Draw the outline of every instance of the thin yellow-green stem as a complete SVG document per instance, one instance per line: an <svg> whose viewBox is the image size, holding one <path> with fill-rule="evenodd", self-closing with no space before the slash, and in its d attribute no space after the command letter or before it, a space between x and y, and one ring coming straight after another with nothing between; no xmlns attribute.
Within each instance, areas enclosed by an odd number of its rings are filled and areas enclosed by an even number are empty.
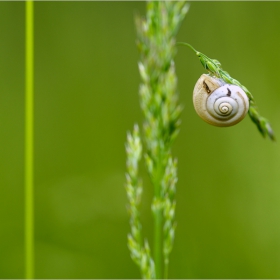
<svg viewBox="0 0 280 280"><path fill-rule="evenodd" d="M33 68L33 1L25 1L26 18L25 51L25 99L25 275L26 279L30 279L34 278L34 221L33 180L33 81L34 77Z"/></svg>
<svg viewBox="0 0 280 280"><path fill-rule="evenodd" d="M162 275L163 249L163 213L161 207L160 207L155 210L154 215L154 259L155 265L156 279L162 279ZM154 183L155 187L155 196L157 200L160 200L161 196L161 184L160 184L162 176L162 172L161 167L159 167L156 174ZM160 159L159 162L161 162Z"/></svg>
<svg viewBox="0 0 280 280"><path fill-rule="evenodd" d="M155 263L156 279L162 279L162 241L163 237L162 228L163 223L162 210L157 210L156 214L155 212L154 232L154 259Z"/></svg>
<svg viewBox="0 0 280 280"><path fill-rule="evenodd" d="M168 279L168 264L164 264L164 279Z"/></svg>

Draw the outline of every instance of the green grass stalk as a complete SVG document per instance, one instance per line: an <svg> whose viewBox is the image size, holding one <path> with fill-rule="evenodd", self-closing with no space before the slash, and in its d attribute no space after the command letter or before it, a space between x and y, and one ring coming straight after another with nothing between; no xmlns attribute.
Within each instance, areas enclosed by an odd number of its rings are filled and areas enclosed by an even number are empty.
<svg viewBox="0 0 280 280"><path fill-rule="evenodd" d="M163 211L159 210L155 213L154 222L154 256L155 266L155 270L157 277L157 279L162 279L162 263L163 255L162 251L163 235L162 229L163 225L163 219L162 212Z"/></svg>
<svg viewBox="0 0 280 280"><path fill-rule="evenodd" d="M174 59L176 52L176 34L188 10L188 5L182 1L147 1L147 7L146 18L136 17L137 45L140 52L140 59L138 64L141 80L139 92L140 96L140 103L144 116L142 140L138 125L135 125L133 133L128 133L126 146L127 160L126 189L129 202L129 209L131 231L128 236L128 245L132 259L139 266L143 279L162 279L163 275L167 278L168 274L169 255L172 251L175 233L175 208L176 204L175 197L177 178L177 160L172 157L171 146L179 131L181 107L178 103L177 80ZM154 240L153 257L151 257L151 250L147 239L142 240L141 236L142 226L140 222L140 205L142 190L142 181L139 175L139 163L143 153L146 166L154 187L154 195L151 207L154 218ZM144 153L142 148L144 144Z"/></svg>
<svg viewBox="0 0 280 280"><path fill-rule="evenodd" d="M154 254L155 270L157 278L158 279L162 279L162 271L163 251L162 249L163 245L163 212L161 208L162 207L157 207L154 211ZM158 171L157 170L157 175L154 182L154 191L155 199L159 201L161 200L161 180L163 175L160 167Z"/></svg>
<svg viewBox="0 0 280 280"><path fill-rule="evenodd" d="M25 39L25 84L25 278L30 279L34 278L34 202L33 191L34 193L33 184L33 82L34 78L33 63L33 26L33 1L26 1L25 6L26 15L25 26L26 30Z"/></svg>

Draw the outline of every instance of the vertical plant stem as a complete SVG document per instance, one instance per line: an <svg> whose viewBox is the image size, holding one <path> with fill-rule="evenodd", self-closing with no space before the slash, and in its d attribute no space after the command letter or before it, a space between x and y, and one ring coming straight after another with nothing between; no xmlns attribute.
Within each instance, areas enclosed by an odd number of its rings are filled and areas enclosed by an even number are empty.
<svg viewBox="0 0 280 280"><path fill-rule="evenodd" d="M161 207L158 207L154 212L154 258L155 266L156 278L158 279L162 279L162 269L163 253L162 249L163 241L163 215ZM158 175L155 184L155 196L156 200L160 200L161 198L161 192L160 194L161 188L160 182L161 176L160 172L158 172Z"/></svg>
<svg viewBox="0 0 280 280"><path fill-rule="evenodd" d="M162 226L163 224L162 211L158 210L156 214L155 213L154 234L154 258L155 264L156 278L158 279L162 279Z"/></svg>
<svg viewBox="0 0 280 280"><path fill-rule="evenodd" d="M176 34L188 10L188 5L183 1L148 1L146 18L136 17L137 43L140 53L139 70L142 82L139 90L141 107L144 114L143 133L143 143L145 147L144 157L147 169L154 187L154 195L151 207L154 219L154 250L152 259L149 243L145 238L143 246L140 239L142 226L139 217L142 188L138 167L142 152L142 143L138 125L136 125L132 134L128 133L126 146L127 160L126 188L129 204L131 232L128 236L128 245L132 258L139 267L143 278L148 279L162 279L163 275L167 278L169 258L173 245L175 233L175 195L177 179L177 161L172 157L171 146L179 131L180 115L182 108L178 103L177 82L174 59L175 55Z"/></svg>
<svg viewBox="0 0 280 280"><path fill-rule="evenodd" d="M168 265L165 264L164 267L164 277L162 278L167 279L168 279Z"/></svg>
<svg viewBox="0 0 280 280"><path fill-rule="evenodd" d="M26 13L26 32L25 36L26 40L25 45L25 61L26 65L25 72L25 275L26 279L30 279L34 278L34 223L33 190L33 1L26 1L25 7Z"/></svg>

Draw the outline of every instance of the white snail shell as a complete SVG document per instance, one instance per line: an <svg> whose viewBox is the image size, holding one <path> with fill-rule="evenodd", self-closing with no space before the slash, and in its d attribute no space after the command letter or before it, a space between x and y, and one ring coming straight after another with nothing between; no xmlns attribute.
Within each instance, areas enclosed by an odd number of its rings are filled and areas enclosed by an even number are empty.
<svg viewBox="0 0 280 280"><path fill-rule="evenodd" d="M204 74L199 78L194 88L193 99L194 107L197 113L203 120L212 125L216 126L225 127L234 125L241 121L246 115L248 111L249 107L249 100L246 94L240 87L235 85L227 84L221 79Z"/></svg>

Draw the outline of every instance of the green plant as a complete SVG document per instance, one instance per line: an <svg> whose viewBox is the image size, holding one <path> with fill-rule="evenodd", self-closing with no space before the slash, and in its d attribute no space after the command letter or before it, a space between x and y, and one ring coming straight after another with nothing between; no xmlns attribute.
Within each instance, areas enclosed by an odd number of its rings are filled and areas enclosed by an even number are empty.
<svg viewBox="0 0 280 280"><path fill-rule="evenodd" d="M33 83L34 77L33 58L34 54L33 47L34 46L33 41L34 28L33 23L33 13L34 5L33 1L26 1L25 9L26 15L25 53L26 66L25 73L25 112L25 270L26 278L30 279L34 278L34 228L33 191Z"/></svg>
<svg viewBox="0 0 280 280"><path fill-rule="evenodd" d="M176 44L175 37L182 21L188 11L188 7L185 2L159 2L148 2L146 19L136 18L137 36L137 45L141 56L139 64L139 69L142 82L140 86L140 101L142 110L144 114L143 137L140 137L139 128L136 124L132 134L128 133L126 148L127 158L126 190L128 195L131 232L128 236L128 245L132 258L139 267L143 278L162 278L163 272L166 279L168 275L169 256L172 249L175 231L175 187L177 180L177 161L171 156L171 146L179 131L179 118L182 108L178 105L177 82L175 71L174 57L176 52ZM145 143L145 151L144 155L146 166L154 188L154 196L152 204L152 210L154 218L154 240L153 257L148 241L142 238L139 206L141 201L142 185L139 175L139 164L143 151L142 144Z"/></svg>
<svg viewBox="0 0 280 280"><path fill-rule="evenodd" d="M188 10L188 5L184 2L148 2L146 19L137 18L136 22L138 39L137 43L141 56L139 64L139 69L142 82L140 86L140 100L141 108L144 114L143 133L142 137L138 124L135 125L132 133L128 133L126 147L127 160L126 189L129 203L128 208L130 216L131 231L128 237L128 246L133 260L139 267L143 278L168 278L168 272L169 256L173 246L175 231L175 197L177 177L177 160L171 156L171 146L179 131L179 118L182 108L178 104L178 95L176 91L177 81L174 62L175 50L175 36ZM197 51L190 45L186 43L177 43L187 46L193 50L199 58L204 68L209 72L210 76L222 79L225 83L235 85L241 88L248 103L247 110L252 120L257 126L263 136L269 136L271 140L275 140L273 131L268 121L259 114L253 97L248 89L222 69L219 61L212 59ZM140 205L143 188L139 173L139 163L143 155L154 190L154 196L151 209L154 217L154 242L153 255L148 241L142 237L142 227L140 219ZM232 95L229 89L228 96Z"/></svg>

